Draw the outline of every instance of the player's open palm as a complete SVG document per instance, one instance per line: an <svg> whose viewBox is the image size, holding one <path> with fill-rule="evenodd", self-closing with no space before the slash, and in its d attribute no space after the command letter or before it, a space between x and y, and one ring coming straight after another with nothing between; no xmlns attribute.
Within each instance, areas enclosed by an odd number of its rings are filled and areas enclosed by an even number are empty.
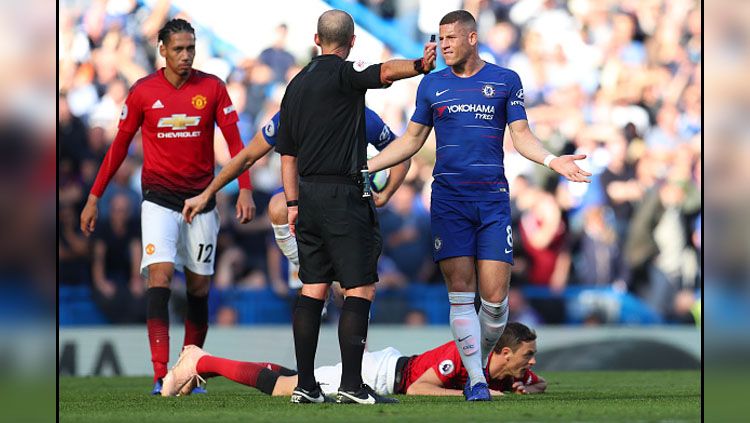
<svg viewBox="0 0 750 423"><path fill-rule="evenodd" d="M549 165L551 169L552 169L570 181L575 182L583 182L590 183L589 177L593 175L592 174L580 168L574 161L585 159L587 155L579 154L577 155L563 155L552 160Z"/></svg>
<svg viewBox="0 0 750 423"><path fill-rule="evenodd" d="M209 199L206 195L201 194L199 195L185 200L185 204L182 211L182 214L185 221L190 224L195 216L206 208Z"/></svg>
<svg viewBox="0 0 750 423"><path fill-rule="evenodd" d="M98 207L96 203L88 200L81 213L80 220L80 227L83 234L89 237L95 229L96 223L98 216Z"/></svg>

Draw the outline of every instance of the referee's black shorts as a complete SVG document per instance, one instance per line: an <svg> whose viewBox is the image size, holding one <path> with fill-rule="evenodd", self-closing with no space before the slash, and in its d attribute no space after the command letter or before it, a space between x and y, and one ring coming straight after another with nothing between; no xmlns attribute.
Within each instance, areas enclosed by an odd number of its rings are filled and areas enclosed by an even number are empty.
<svg viewBox="0 0 750 423"><path fill-rule="evenodd" d="M354 183L306 182L302 179L299 183L299 213L296 228L300 265L299 278L304 283L327 283L338 281L342 287L347 289L370 284L378 281L377 262L382 249L382 242L376 210L371 198L363 199L360 187Z"/></svg>

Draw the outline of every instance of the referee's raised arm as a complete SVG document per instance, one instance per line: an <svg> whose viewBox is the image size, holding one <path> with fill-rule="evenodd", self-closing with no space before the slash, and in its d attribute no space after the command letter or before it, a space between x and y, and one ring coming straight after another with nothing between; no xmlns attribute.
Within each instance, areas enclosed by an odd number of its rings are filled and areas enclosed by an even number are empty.
<svg viewBox="0 0 750 423"><path fill-rule="evenodd" d="M435 68L436 52L436 44L433 42L429 42L424 45L423 57L414 60L394 59L383 63L381 67L381 80L385 85L389 85L395 81L411 77L421 74L426 74Z"/></svg>

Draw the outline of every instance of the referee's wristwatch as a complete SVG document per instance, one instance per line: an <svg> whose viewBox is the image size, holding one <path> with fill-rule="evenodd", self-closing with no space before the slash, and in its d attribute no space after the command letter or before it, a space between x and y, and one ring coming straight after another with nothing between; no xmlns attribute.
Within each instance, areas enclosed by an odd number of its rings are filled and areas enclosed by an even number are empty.
<svg viewBox="0 0 750 423"><path fill-rule="evenodd" d="M290 200L286 202L287 207L293 207L298 206L298 200Z"/></svg>
<svg viewBox="0 0 750 423"><path fill-rule="evenodd" d="M425 66L424 59L422 58L418 58L420 59L415 59L413 62L414 70L422 74L426 74L430 73L430 69Z"/></svg>

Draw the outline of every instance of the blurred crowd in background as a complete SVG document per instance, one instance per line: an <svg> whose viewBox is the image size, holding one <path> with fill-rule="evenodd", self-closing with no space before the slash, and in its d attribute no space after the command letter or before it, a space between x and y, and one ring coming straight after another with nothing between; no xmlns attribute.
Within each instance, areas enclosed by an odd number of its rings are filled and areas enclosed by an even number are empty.
<svg viewBox="0 0 750 423"><path fill-rule="evenodd" d="M544 304L526 300L527 287L546 288L552 298L576 287L592 287L632 294L667 322L692 322L701 287L702 18L700 2L689 0L465 0L359 0L380 18L415 28L410 37L422 44L445 12L463 7L477 16L482 59L517 71L523 83L527 112L533 132L556 154L587 154L581 165L594 174L591 184L572 184L517 154L508 138L504 141L506 174L510 183L513 217L514 263L510 297L511 319L532 324L562 322ZM156 33L168 18L179 16L199 24L199 17L180 13L167 1L157 1L149 8L134 0L62 1L59 14L58 215L58 279L61 286L90 286L93 300L111 323L143 323L145 315L144 283L138 272L140 259L140 169L142 162L140 135L136 136L129 155L102 198L97 232L89 239L80 232L78 218L100 164L116 132L120 109L133 82L164 65L157 51ZM222 221L216 258L214 322L228 325L237 321L236 311L221 301L223 291L266 290L281 298L290 298L285 260L276 246L267 213L268 199L280 183L279 156L272 152L252 167L257 216L250 224L238 225L233 212L237 189L231 185L216 198ZM443 285L442 276L431 258L429 200L435 141L430 139L414 160L405 182L379 214L384 247L380 262L380 292L399 291L414 285ZM223 78L240 117L240 132L247 143L278 109L285 85L312 57L296 57L286 49L286 25L279 25L262 54L233 62L213 52L210 35L197 25L197 54L194 67ZM418 78L368 94L368 103L397 134L403 133L412 113ZM216 133L217 167L230 159L220 132ZM425 318L406 303L402 322L418 324ZM586 323L609 323L606 315L591 313Z"/></svg>

